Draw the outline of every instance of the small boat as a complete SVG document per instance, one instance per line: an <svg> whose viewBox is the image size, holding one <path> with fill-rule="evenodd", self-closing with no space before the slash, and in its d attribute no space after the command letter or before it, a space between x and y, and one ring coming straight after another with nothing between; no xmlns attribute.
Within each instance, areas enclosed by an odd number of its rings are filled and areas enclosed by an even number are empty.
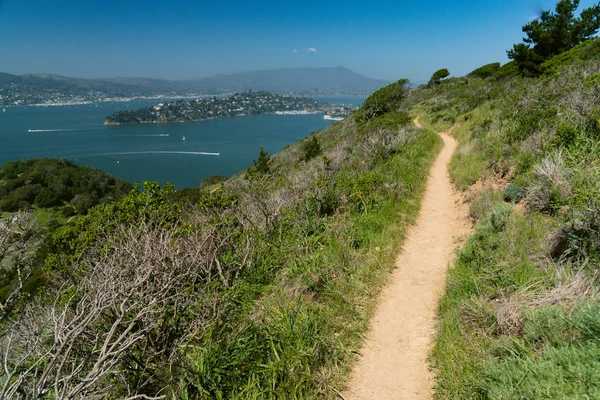
<svg viewBox="0 0 600 400"><path fill-rule="evenodd" d="M185 141L186 139L184 135L182 138L182 141Z"/></svg>
<svg viewBox="0 0 600 400"><path fill-rule="evenodd" d="M3 112L6 112L6 110L7 109L3 108Z"/></svg>

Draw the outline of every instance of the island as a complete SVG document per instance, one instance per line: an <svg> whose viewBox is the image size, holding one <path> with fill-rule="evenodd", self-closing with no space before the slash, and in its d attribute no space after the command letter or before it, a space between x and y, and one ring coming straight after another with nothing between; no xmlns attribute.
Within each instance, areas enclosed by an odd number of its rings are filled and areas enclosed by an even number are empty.
<svg viewBox="0 0 600 400"><path fill-rule="evenodd" d="M132 111L119 111L106 118L105 125L114 125L148 123L193 122L212 119L257 114L313 114L320 113L342 117L347 115L352 111L350 107L337 107L331 104L304 97L289 96L261 91L257 92L249 91L242 93L236 93L229 97L221 98L215 96L208 98L201 98L190 101L180 100L158 104L152 107L144 108Z"/></svg>

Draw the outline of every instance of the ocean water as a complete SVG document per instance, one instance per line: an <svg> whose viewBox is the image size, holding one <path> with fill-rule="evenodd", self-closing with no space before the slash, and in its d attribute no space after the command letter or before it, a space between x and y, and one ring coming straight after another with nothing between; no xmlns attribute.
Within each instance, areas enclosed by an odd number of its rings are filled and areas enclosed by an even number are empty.
<svg viewBox="0 0 600 400"><path fill-rule="evenodd" d="M187 123L127 125L121 126L103 126L105 117L118 110L135 109L156 104L158 100L134 100L129 102L110 102L93 104L50 107L7 107L5 112L0 111L0 166L8 161L42 157L63 158L69 159L79 164L101 169L131 182L154 181L161 183L170 182L178 188L197 187L203 179L213 175L230 176L248 167L257 156L261 145L272 154L320 129L327 127L332 122L323 120L322 114L308 115L257 115ZM344 104L359 104L363 99L353 97L319 98L319 100ZM216 157L205 153L220 153Z"/></svg>

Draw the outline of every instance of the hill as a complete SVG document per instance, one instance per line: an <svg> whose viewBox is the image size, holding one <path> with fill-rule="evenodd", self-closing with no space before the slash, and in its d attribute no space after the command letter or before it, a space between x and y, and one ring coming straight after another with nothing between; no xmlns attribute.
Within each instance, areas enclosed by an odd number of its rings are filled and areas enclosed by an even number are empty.
<svg viewBox="0 0 600 400"><path fill-rule="evenodd" d="M505 66L489 64L462 78L451 79L415 90L411 97L416 112L433 128L441 130L454 126L453 134L461 142L450 166L451 177L467 198L476 230L458 256L448 278L446 294L441 301L439 310L441 325L432 360L437 373L436 398L512 399L531 398L598 398L600 394L599 335L600 307L597 275L600 258L600 145L600 110L596 99L600 89L600 40L594 38L550 59L541 65L539 78L521 78L511 63Z"/></svg>
<svg viewBox="0 0 600 400"><path fill-rule="evenodd" d="M338 398L363 340L379 291L389 276L408 226L415 222L431 165L442 145L436 131L451 129L459 144L450 163L450 175L468 203L475 230L458 254L439 305L439 330L431 360L436 375L436 398L444 399L600 398L600 293L597 276L600 259L600 132L598 38L548 60L537 77L523 78L513 64L487 64L464 77L439 80L412 90L404 79L376 91L350 116L272 156L261 149L252 167L225 181L216 177L198 188L175 192L172 187L147 182L142 192L132 191L122 199L92 207L87 214L47 234L23 223L28 215L2 216L0 230L10 251L1 251L0 330L3 392L8 398L71 397L266 398ZM44 283L29 280L33 266L44 272ZM415 115L430 129L419 129L410 123ZM44 247L29 246L31 236L44 241Z"/></svg>
<svg viewBox="0 0 600 400"><path fill-rule="evenodd" d="M368 94L390 83L383 80L369 78L363 75L358 74L346 68L340 66L333 68L298 68L248 72L225 75L217 75L213 77L187 81L192 87L205 90L226 88L234 91L255 90L278 92L295 92L302 93L309 92L339 94Z"/></svg>
<svg viewBox="0 0 600 400"><path fill-rule="evenodd" d="M95 101L112 98L122 98L154 95L160 93L145 87L124 85L112 82L90 79L72 78L49 74L37 74L13 75L1 73L0 78L0 105L22 105L45 104L54 104Z"/></svg>
<svg viewBox="0 0 600 400"><path fill-rule="evenodd" d="M269 391L271 398L333 398L345 374L337 365L350 363L366 328L378 291L392 267L397 247L408 225L416 218L428 171L442 143L434 133L411 126L406 100L409 88L406 80L374 93L359 111L273 156L261 150L253 167L222 183L217 178L199 188L175 192L169 187L146 182L143 192L130 192L124 199L100 205L46 236L34 230L26 236L42 235L44 244L37 253L28 251L37 262L23 264L8 256L3 259L0 324L13 327L0 340L0 347L22 379L2 378L10 398L26 392L34 397L55 390L61 398L98 393L110 398L168 395L173 398L258 398ZM19 276L30 276L33 267L43 272L44 280L24 281ZM49 337L66 337L67 345L26 333L42 331ZM13 248L27 248L25 237L12 235ZM65 324L51 324L48 315L64 315ZM0 226L11 226L7 217L2 218ZM107 354L101 343L111 343Z"/></svg>
<svg viewBox="0 0 600 400"><path fill-rule="evenodd" d="M278 92L292 92L316 95L330 95L357 94L366 95L389 83L382 80L368 78L343 67L334 68L299 68L249 72L190 80L174 80L126 77L94 79L72 78L47 73L16 75L0 73L0 105L13 105L52 104L95 101L103 99L154 96L193 96L203 94L213 94L255 90Z"/></svg>
<svg viewBox="0 0 600 400"><path fill-rule="evenodd" d="M53 208L64 216L69 217L77 213L82 215L87 213L88 209L100 203L110 202L122 198L133 188L130 183L113 177L107 173L85 166L78 166L66 160L50 159L30 159L25 161L8 162L0 168L0 211L11 212L30 209L34 207L43 208Z"/></svg>

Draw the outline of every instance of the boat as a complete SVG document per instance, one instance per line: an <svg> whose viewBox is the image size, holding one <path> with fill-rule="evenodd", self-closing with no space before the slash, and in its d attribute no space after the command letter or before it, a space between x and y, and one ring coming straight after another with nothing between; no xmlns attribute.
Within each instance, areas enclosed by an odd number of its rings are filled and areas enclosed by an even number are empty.
<svg viewBox="0 0 600 400"><path fill-rule="evenodd" d="M3 112L6 112L6 110L7 109L3 108Z"/></svg>
<svg viewBox="0 0 600 400"><path fill-rule="evenodd" d="M185 141L186 140L185 136L182 136L182 141Z"/></svg>
<svg viewBox="0 0 600 400"><path fill-rule="evenodd" d="M342 121L344 118L345 117L340 117L328 115L324 115L324 120L338 121Z"/></svg>

